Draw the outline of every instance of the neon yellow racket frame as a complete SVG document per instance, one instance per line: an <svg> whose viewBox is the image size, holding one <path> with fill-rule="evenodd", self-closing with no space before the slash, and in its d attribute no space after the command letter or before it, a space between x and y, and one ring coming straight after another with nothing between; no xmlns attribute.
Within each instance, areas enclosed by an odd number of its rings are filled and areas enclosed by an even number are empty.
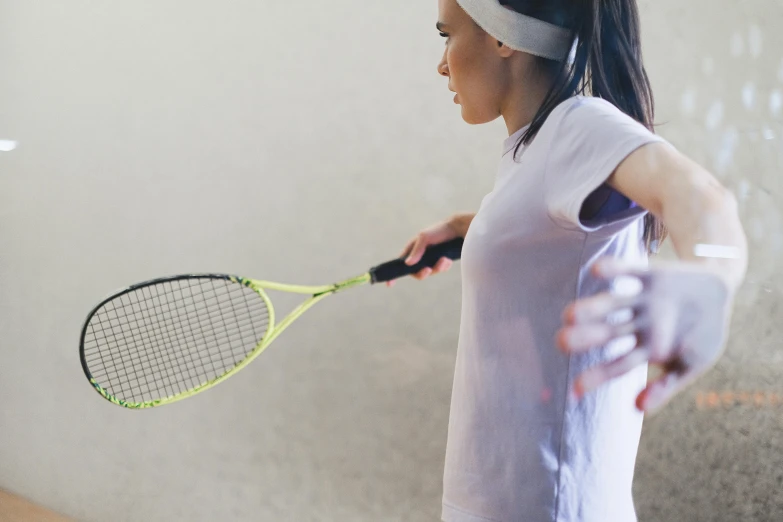
<svg viewBox="0 0 783 522"><path fill-rule="evenodd" d="M217 377L204 382L193 388L164 398L142 402L128 402L115 397L100 385L93 376L89 378L90 383L104 398L117 405L131 409L143 409L173 403L192 396L213 387L232 376L248 365L266 349L284 330L307 310L326 297L340 291L357 286L370 283L372 279L371 274L368 272L359 276L336 284L319 286L310 286L296 285L250 279L234 276L227 276L232 282L246 286L256 292L264 301L269 313L269 321L267 329L256 346L244 359L231 369ZM312 295L309 299L301 303L281 320L279 324L275 324L275 314L273 305L265 290L270 290L301 294Z"/></svg>

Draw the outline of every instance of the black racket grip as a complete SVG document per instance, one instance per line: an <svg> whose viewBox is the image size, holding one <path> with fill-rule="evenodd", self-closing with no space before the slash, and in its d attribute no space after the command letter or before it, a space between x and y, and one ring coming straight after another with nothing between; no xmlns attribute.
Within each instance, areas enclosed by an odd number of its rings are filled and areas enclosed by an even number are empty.
<svg viewBox="0 0 783 522"><path fill-rule="evenodd" d="M422 269L427 267L432 268L441 258L445 257L454 260L460 259L464 238L457 238L446 242L431 246L427 248L422 258L417 264L409 266L404 261L405 257L384 263L370 269L370 274L372 279L372 283L380 283L389 281L418 272Z"/></svg>

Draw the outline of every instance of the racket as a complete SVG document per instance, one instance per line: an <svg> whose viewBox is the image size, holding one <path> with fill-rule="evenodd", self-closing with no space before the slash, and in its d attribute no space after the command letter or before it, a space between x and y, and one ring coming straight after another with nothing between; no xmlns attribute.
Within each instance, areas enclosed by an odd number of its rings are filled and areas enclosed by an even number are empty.
<svg viewBox="0 0 783 522"><path fill-rule="evenodd" d="M335 293L362 285L386 282L434 266L443 256L455 260L460 258L463 238L429 247L418 264L409 266L400 258L378 265L361 275L335 284L320 286L291 285L222 274L188 274L161 278L136 284L118 291L101 302L89 314L81 331L80 358L84 373L96 391L107 400L124 408L141 409L172 403L192 396L216 385L238 372L265 350L286 328L317 302ZM268 290L305 294L310 296L277 323Z"/></svg>

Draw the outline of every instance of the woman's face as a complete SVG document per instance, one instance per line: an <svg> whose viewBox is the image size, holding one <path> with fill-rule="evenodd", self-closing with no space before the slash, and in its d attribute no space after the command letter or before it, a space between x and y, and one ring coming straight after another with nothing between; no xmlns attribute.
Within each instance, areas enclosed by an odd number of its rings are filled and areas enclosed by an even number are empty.
<svg viewBox="0 0 783 522"><path fill-rule="evenodd" d="M456 93L455 102L461 106L463 119L469 124L478 124L490 122L500 116L506 76L503 61L505 48L501 48L498 42L477 25L458 4L456 0L438 0L439 13L437 28L446 40L446 48L438 69L439 74L449 78L449 89Z"/></svg>

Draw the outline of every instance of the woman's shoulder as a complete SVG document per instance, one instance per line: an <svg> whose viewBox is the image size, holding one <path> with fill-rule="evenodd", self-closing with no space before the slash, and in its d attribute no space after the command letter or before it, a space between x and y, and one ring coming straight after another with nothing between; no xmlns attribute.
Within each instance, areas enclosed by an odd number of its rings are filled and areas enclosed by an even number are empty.
<svg viewBox="0 0 783 522"><path fill-rule="evenodd" d="M630 118L610 102L602 98L590 96L579 95L575 95L561 102L552 112L550 116L554 116L554 119L574 119L583 118L588 119L601 116L618 117L622 119Z"/></svg>
<svg viewBox="0 0 783 522"><path fill-rule="evenodd" d="M592 142L597 140L603 142L607 139L616 139L621 136L642 134L646 136L652 133L648 129L605 99L589 96L578 95L565 100L554 109L545 123L546 130L544 133L549 135L551 139L565 139Z"/></svg>

